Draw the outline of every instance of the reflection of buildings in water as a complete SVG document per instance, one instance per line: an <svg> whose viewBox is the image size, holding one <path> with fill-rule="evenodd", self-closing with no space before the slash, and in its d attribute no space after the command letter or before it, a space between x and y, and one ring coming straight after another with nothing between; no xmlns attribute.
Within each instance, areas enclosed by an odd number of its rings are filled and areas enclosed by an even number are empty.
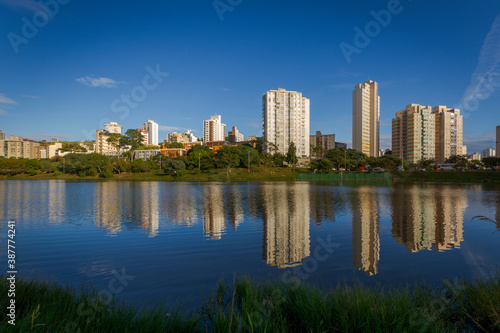
<svg viewBox="0 0 500 333"><path fill-rule="evenodd" d="M139 183L140 188L140 196L142 203L140 206L141 212L140 218L141 222L142 229L147 233L149 238L153 238L158 235L159 223L159 201L160 197L159 188L159 182L143 182Z"/></svg>
<svg viewBox="0 0 500 333"><path fill-rule="evenodd" d="M496 202L496 214L495 218L496 222L496 227L499 228L500 228L500 190L497 191Z"/></svg>
<svg viewBox="0 0 500 333"><path fill-rule="evenodd" d="M221 236L225 229L224 204L223 189L221 184L208 184L202 186L203 192L202 198L203 202L202 204L203 214L203 226L204 234L215 240L221 239Z"/></svg>
<svg viewBox="0 0 500 333"><path fill-rule="evenodd" d="M397 242L406 245L407 252L415 252L425 249L444 250L459 247L463 237L463 215L468 204L464 189L456 187L440 186L432 188L423 188L418 185L410 186L393 191L392 210L392 233Z"/></svg>
<svg viewBox="0 0 500 333"><path fill-rule="evenodd" d="M353 263L355 269L362 270L368 275L375 275L378 271L378 262L380 258L379 212L379 205L378 194L375 188L362 186L358 188L356 192L357 196L353 196L352 205L353 221L352 225L353 233Z"/></svg>
<svg viewBox="0 0 500 333"><path fill-rule="evenodd" d="M263 214L263 258L268 265L284 268L299 265L302 260L310 255L310 238L309 233L310 213L309 184L273 184L261 186L262 196L262 201L264 205Z"/></svg>
<svg viewBox="0 0 500 333"><path fill-rule="evenodd" d="M167 224L186 225L190 226L196 224L198 221L198 216L197 207L199 207L198 198L201 196L195 191L196 187L191 184L181 183L174 184L169 184L168 191L168 195L161 196L163 200L162 205L162 210L166 217Z"/></svg>
<svg viewBox="0 0 500 333"><path fill-rule="evenodd" d="M95 185L95 199L94 203L95 207L95 212L96 226L99 228L106 229L111 234L116 234L122 230L122 213L121 190L119 182L97 182Z"/></svg>
<svg viewBox="0 0 500 333"><path fill-rule="evenodd" d="M48 219L49 223L60 223L64 222L65 210L65 189L66 184L63 182L53 180L49 180L48 185L48 200L47 204L48 212Z"/></svg>
<svg viewBox="0 0 500 333"><path fill-rule="evenodd" d="M242 200L242 195L240 190L241 184L236 186L229 186L228 189L229 192L225 195L226 201L225 200L226 206L227 218L229 225L230 223L235 231L239 224L243 222L244 218L244 214Z"/></svg>
<svg viewBox="0 0 500 333"><path fill-rule="evenodd" d="M333 193L328 191L318 190L320 189L311 191L310 196L310 200L311 218L317 225L321 225L324 220L331 222L335 222L335 214L336 206L339 206Z"/></svg>

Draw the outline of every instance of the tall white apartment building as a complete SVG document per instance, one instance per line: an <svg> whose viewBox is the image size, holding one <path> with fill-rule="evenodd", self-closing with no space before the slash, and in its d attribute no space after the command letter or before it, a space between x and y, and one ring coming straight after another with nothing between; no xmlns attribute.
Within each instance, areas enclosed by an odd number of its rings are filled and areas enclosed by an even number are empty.
<svg viewBox="0 0 500 333"><path fill-rule="evenodd" d="M148 145L158 145L158 124L152 120L148 119L146 123L143 124L141 128L148 131Z"/></svg>
<svg viewBox="0 0 500 333"><path fill-rule="evenodd" d="M113 134L122 134L122 129L123 127L115 122L110 122L109 124L105 124L105 130L99 129L96 130L96 153L97 153L109 156L118 156L117 148L107 141L110 136L108 135Z"/></svg>
<svg viewBox="0 0 500 333"><path fill-rule="evenodd" d="M263 130L263 138L265 139L276 147L276 152L287 155L290 144L293 142L297 149L297 157L310 157L310 100L303 96L301 92L290 91L280 88L277 90L271 90L266 92L262 98L262 106L263 114L262 118ZM267 145L264 150L268 152L273 152L273 145Z"/></svg>
<svg viewBox="0 0 500 333"><path fill-rule="evenodd" d="M109 124L105 124L105 132L106 130L109 134L114 133L122 135L122 132L123 126L120 125L115 122L110 122Z"/></svg>
<svg viewBox="0 0 500 333"><path fill-rule="evenodd" d="M220 115L214 115L208 120L204 120L203 125L203 137L204 143L208 142L219 141L225 141L225 127L226 125L222 123Z"/></svg>
<svg viewBox="0 0 500 333"><path fill-rule="evenodd" d="M378 94L378 83L370 80L368 80L361 84L356 85L353 92L352 127L352 148L369 156L377 157L379 154L380 105L380 98Z"/></svg>

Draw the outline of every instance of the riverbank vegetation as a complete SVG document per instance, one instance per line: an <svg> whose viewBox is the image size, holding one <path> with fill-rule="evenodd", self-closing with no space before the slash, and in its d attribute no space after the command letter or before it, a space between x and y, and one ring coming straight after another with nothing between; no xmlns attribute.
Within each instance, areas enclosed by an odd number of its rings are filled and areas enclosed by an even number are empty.
<svg viewBox="0 0 500 333"><path fill-rule="evenodd" d="M131 158L131 152L120 157L110 157L94 153L89 154L74 152L51 159L36 160L32 159L0 158L0 179L12 178L17 179L69 179L73 180L84 179L108 179L186 181L253 181L276 180L297 180L299 173L318 173L363 170L367 172L382 171L390 171L396 179L408 181L485 181L498 178L495 169L500 159L494 158L485 159L479 167L490 169L490 172L477 172L478 165L475 161L468 162L462 156L454 157L448 162L455 163L455 168L451 168L452 172L435 171L435 163L431 160L424 160L417 164L410 165L389 153L377 158L369 157L352 149L337 148L326 151L312 149L314 155L311 160L297 159L293 144L286 155L275 152L269 153L263 152L263 143L259 141L254 147L247 145L221 147L215 152L204 146L199 145L191 148L186 156L170 157L159 154L146 160ZM402 168L413 171L398 172Z"/></svg>
<svg viewBox="0 0 500 333"><path fill-rule="evenodd" d="M368 288L358 284L352 287L342 286L325 290L302 284L288 283L256 283L246 278L240 278L230 283L222 281L201 306L192 310L171 308L165 305L136 308L117 301L99 297L99 293L89 287L75 290L42 280L16 278L15 326L7 324L9 317L3 316L0 320L1 332L196 332L323 332L327 331L350 332L496 332L500 331L500 276L496 275L483 280L444 281L441 289L434 289L422 284L413 288ZM2 274L0 285L0 304L5 310L10 302L8 295L9 281Z"/></svg>

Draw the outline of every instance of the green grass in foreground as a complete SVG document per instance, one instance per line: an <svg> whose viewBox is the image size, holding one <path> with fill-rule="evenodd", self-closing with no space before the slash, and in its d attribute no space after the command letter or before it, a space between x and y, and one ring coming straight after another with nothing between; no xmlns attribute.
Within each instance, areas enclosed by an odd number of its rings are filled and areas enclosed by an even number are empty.
<svg viewBox="0 0 500 333"><path fill-rule="evenodd" d="M191 313L159 306L140 309L114 302L108 305L91 289L82 288L78 293L67 288L37 280L16 279L16 326L7 324L8 317L2 316L0 323L0 331L5 332L215 332L425 332L452 332L473 331L500 332L500 275L485 280L473 282L464 280L456 283L444 282L443 290L437 291L424 286L417 287L411 292L407 289L369 289L359 285L352 287L338 287L325 292L303 285L276 283L257 284L246 278L239 278L233 283L222 282L200 309ZM8 286L6 276L2 275L0 286L0 303L4 313L9 301L7 294Z"/></svg>

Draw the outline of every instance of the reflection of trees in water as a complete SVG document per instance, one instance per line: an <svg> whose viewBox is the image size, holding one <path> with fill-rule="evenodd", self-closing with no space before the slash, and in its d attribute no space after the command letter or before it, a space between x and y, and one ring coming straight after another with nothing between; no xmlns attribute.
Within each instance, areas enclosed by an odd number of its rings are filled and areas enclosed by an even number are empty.
<svg viewBox="0 0 500 333"><path fill-rule="evenodd" d="M465 193L465 189L441 185L437 186L423 186L415 184L407 186L395 188L391 195L392 201L392 233L397 242L405 245L408 252L416 252L424 249L445 250L459 247L463 237L463 218L464 212L468 205Z"/></svg>

